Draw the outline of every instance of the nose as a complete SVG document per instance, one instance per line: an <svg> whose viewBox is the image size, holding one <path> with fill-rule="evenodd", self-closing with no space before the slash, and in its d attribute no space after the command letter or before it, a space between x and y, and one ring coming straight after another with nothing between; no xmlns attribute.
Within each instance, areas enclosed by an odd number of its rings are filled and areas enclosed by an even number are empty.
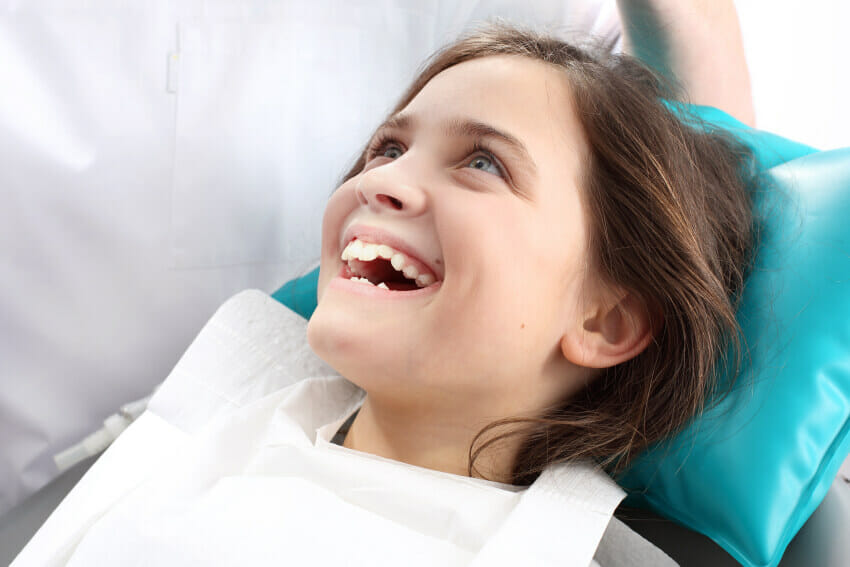
<svg viewBox="0 0 850 567"><path fill-rule="evenodd" d="M355 189L356 196L361 205L368 207L372 212L388 213L406 216L416 216L421 214L425 211L427 202L427 195L419 185L410 182L402 172L397 170L400 164L392 163L371 169L362 175Z"/></svg>

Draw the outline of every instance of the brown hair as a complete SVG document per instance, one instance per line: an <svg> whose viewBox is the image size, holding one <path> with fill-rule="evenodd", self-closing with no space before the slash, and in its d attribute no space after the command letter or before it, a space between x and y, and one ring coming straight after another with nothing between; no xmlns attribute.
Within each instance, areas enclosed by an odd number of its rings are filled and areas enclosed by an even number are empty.
<svg viewBox="0 0 850 567"><path fill-rule="evenodd" d="M488 25L441 49L426 64L391 113L400 112L437 73L465 61L495 55L516 55L547 63L563 71L570 82L575 109L589 144L590 157L583 173L582 201L590 232L588 255L589 270L599 282L613 284L634 293L653 316L654 340L635 358L603 370L584 390L536 418L508 418L488 425L476 436L470 448L469 474L477 473L474 462L483 449L510 435L523 435L509 482L529 485L550 463L591 458L616 475L643 449L679 430L691 417L702 411L718 390L717 372L733 359L735 371L740 367L741 339L735 311L753 250L752 205L744 182L752 167L751 154L727 135L692 118L685 120L685 106L674 103L676 91L633 57L584 50L557 39L500 24ZM365 165L365 151L343 180L358 174ZM506 431L476 446L486 432L517 425Z"/></svg>

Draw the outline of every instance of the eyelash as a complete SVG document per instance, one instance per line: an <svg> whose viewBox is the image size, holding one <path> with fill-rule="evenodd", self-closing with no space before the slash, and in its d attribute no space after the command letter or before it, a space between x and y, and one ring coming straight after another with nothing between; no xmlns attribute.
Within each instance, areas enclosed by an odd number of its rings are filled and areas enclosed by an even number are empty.
<svg viewBox="0 0 850 567"><path fill-rule="evenodd" d="M386 150L387 145L395 144L399 149L403 149L402 144L391 135L382 132L368 147L366 153L366 164ZM490 147L480 140L476 140L472 145L465 153L471 157L474 154L482 154L486 157L491 160L505 180L509 180L510 177L507 171Z"/></svg>

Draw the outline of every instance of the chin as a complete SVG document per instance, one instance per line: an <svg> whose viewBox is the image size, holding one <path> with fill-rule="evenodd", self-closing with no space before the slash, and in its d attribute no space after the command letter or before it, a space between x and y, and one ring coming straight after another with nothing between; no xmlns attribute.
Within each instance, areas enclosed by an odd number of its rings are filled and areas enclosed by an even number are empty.
<svg viewBox="0 0 850 567"><path fill-rule="evenodd" d="M380 348L381 343L378 339L379 332L374 325L366 324L349 312L338 309L326 302L318 305L307 325L307 340L312 350L330 366L349 379L356 374L359 366L367 365L373 367L381 365L387 354L384 349Z"/></svg>
<svg viewBox="0 0 850 567"><path fill-rule="evenodd" d="M420 400L424 392L415 386L421 382L409 367L409 350L399 341L380 341L379 336L394 336L390 330L379 330L375 325L353 324L347 313L341 313L327 305L324 311L320 303L308 324L307 331L308 343L314 352L343 377L372 395L401 404L410 404Z"/></svg>
<svg viewBox="0 0 850 567"><path fill-rule="evenodd" d="M346 323L339 317L335 317L333 312L328 313L328 309L323 308L324 303L320 302L307 324L307 341L313 351L332 367L336 368L333 360L338 353L352 350L355 346L351 333L346 331Z"/></svg>

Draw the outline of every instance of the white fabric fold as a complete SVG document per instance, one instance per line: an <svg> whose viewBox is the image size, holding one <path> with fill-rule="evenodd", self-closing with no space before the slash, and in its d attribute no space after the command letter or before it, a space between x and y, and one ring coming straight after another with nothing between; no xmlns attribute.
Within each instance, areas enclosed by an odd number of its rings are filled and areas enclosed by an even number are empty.
<svg viewBox="0 0 850 567"><path fill-rule="evenodd" d="M588 565L623 492L603 473L587 465L563 465L547 470L531 488L525 489L418 467L333 445L330 440L344 421L363 403L364 392L326 367L306 346L304 320L259 291L246 291L227 301L207 324L151 401L148 411L125 431L64 501L12 565L16 567L37 566L158 565L203 566L296 564L333 565Z"/></svg>

